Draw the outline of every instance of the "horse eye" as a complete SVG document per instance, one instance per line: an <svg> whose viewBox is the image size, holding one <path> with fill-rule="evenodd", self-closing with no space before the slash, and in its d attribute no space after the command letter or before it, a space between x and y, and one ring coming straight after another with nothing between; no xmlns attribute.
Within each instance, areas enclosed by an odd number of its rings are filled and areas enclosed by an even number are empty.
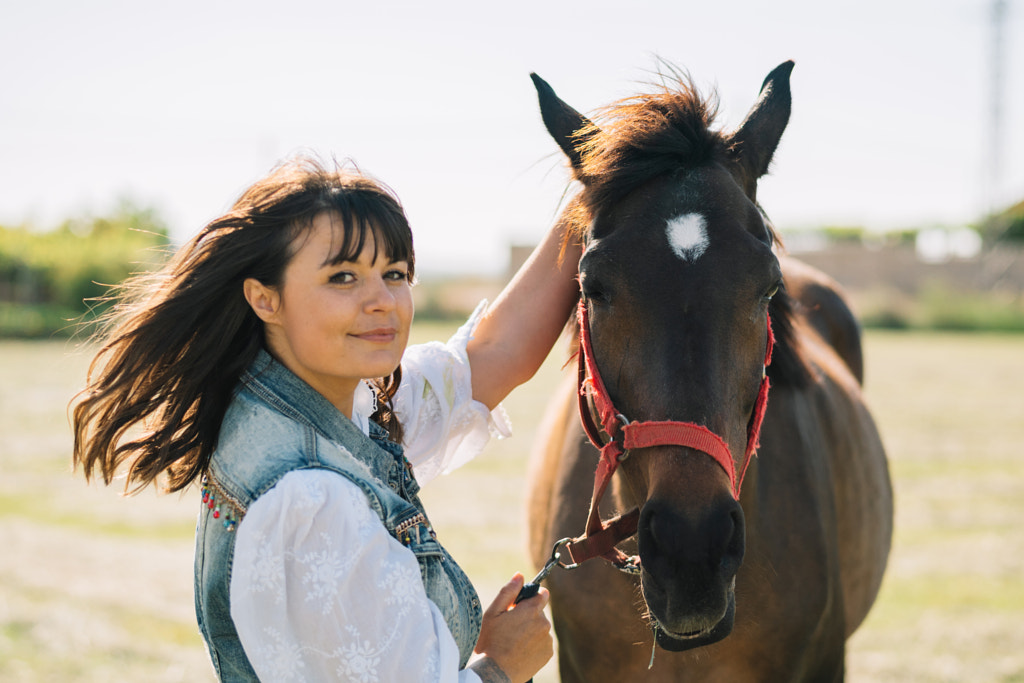
<svg viewBox="0 0 1024 683"><path fill-rule="evenodd" d="M581 291L584 300L590 300L596 302L608 302L608 296L605 290L594 276L581 275L580 281Z"/></svg>
<svg viewBox="0 0 1024 683"><path fill-rule="evenodd" d="M770 301L778 292L780 285L779 283L775 283L764 295L765 300Z"/></svg>

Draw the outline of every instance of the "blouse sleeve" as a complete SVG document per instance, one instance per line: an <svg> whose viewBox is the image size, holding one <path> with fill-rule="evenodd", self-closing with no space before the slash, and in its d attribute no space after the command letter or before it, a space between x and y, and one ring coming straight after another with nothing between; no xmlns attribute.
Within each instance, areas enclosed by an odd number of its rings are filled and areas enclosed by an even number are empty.
<svg viewBox="0 0 1024 683"><path fill-rule="evenodd" d="M459 651L440 611L426 595L415 556L389 535L357 486L336 473L304 470L288 473L275 487L256 500L238 526L230 589L231 615L243 647L260 680L273 681L424 681L480 683L473 671L458 671Z"/></svg>
<svg viewBox="0 0 1024 683"><path fill-rule="evenodd" d="M402 361L402 381L394 400L395 411L403 426L405 455L413 465L416 476L421 485L442 473L450 472L478 455L492 435L501 438L511 436L511 426L501 405L492 411L472 397L471 372L466 349L473 332L487 305L484 300L470 318L445 344L434 342L408 347Z"/></svg>

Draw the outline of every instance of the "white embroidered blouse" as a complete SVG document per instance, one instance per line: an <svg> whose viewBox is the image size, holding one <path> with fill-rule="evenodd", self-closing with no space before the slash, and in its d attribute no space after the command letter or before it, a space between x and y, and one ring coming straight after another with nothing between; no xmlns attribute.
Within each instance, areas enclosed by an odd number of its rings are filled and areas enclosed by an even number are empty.
<svg viewBox="0 0 1024 683"><path fill-rule="evenodd" d="M361 683L400 681L452 681L480 683L473 671L458 671L459 651L440 611L426 596L415 555L388 534L358 487L334 472L303 470L289 473L251 505L238 527L230 589L231 615L248 658L262 681L357 681ZM402 361L403 379L393 404L405 431L405 451L420 485L475 458L492 434L510 435L508 421L500 407L493 412L472 399L466 345L483 309L483 303L447 344L435 343L408 347ZM366 431L374 397L365 385L358 389L352 419Z"/></svg>

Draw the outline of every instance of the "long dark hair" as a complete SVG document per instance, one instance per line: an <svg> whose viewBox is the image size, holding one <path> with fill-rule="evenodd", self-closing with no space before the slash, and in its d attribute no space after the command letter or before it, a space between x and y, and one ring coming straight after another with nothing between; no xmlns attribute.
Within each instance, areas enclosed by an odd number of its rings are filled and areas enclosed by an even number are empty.
<svg viewBox="0 0 1024 683"><path fill-rule="evenodd" d="M311 228L315 216L328 211L340 217L346 230L337 256L343 260L356 260L371 230L376 248L392 260L408 262L410 280L415 272L411 230L400 203L390 188L353 169L328 168L310 157L300 157L284 163L246 190L227 214L211 222L177 252L160 273L132 278L114 291L116 303L108 319L102 347L90 365L86 389L73 400L74 465L81 465L88 480L96 469L108 485L125 462L130 463L125 489L140 490L165 473L167 491L182 490L205 471L217 443L220 425L241 372L253 361L263 343L263 326L243 296L243 281L251 277L270 287L280 287L285 268L294 254L296 238ZM400 368L390 377L376 380L379 407L374 416L398 442L402 430L390 407L400 379Z"/></svg>

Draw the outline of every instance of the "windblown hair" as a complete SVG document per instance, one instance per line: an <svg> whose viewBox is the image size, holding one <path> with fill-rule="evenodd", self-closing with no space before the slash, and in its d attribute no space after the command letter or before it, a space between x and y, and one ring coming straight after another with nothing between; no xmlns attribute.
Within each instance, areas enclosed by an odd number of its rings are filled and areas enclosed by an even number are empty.
<svg viewBox="0 0 1024 683"><path fill-rule="evenodd" d="M90 366L86 389L75 398L73 410L74 445L73 463L82 467L88 480L96 470L108 485L128 462L126 490L138 491L165 474L167 491L182 490L205 471L216 448L220 425L242 371L253 361L264 342L263 326L243 296L243 281L252 277L268 287L279 287L299 237L310 230L316 216L327 211L339 217L345 227L335 260L357 260L370 233L376 248L393 260L408 262L410 280L415 270L411 231L399 200L389 188L354 169L328 168L312 158L299 157L282 164L243 193L228 213L208 224L177 253L159 273L132 278L114 290L115 305L107 321L103 345ZM376 380L380 407L373 417L398 441L402 430L390 406L400 380L400 367L393 376Z"/></svg>
<svg viewBox="0 0 1024 683"><path fill-rule="evenodd" d="M718 99L715 93L703 97L688 75L667 64L659 84L651 86L651 91L620 100L598 110L594 119L574 134L581 164L573 171L583 187L566 207L565 213L570 226L565 238L586 241L593 219L643 185L659 177L676 175L701 166L718 163L731 170L739 171L733 157L737 152L729 135L713 127L718 113ZM777 348L769 374L777 384L805 385L812 372L799 351L799 343L792 323L798 303L782 291L772 300L771 313ZM765 221L771 240L780 244L779 235L765 215Z"/></svg>

